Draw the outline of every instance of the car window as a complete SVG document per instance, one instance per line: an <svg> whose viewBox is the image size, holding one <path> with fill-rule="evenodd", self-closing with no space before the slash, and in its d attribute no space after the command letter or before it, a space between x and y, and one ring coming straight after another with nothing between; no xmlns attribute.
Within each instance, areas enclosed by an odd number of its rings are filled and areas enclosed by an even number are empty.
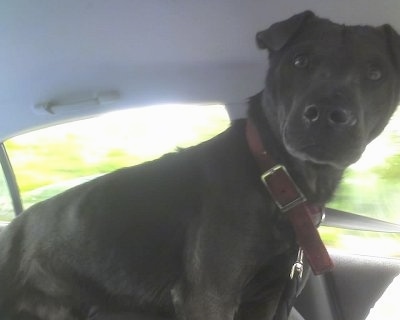
<svg viewBox="0 0 400 320"><path fill-rule="evenodd" d="M158 157L167 152L199 143L210 138L227 128L230 122L224 106L189 106L166 105L120 111L35 131L6 140L5 145L17 179L23 204L25 208L76 185L100 175L124 166L134 165ZM400 110L394 116L382 135L370 144L360 160L348 169L333 199L327 206L337 209L400 224L400 199L398 195L400 191ZM396 257L400 257L400 236L396 234L344 230L336 228L320 227L323 240L330 247L345 249L353 252ZM0 220L11 220L10 210L4 210Z"/></svg>
<svg viewBox="0 0 400 320"><path fill-rule="evenodd" d="M46 199L74 186L121 167L135 165L148 160L154 159L168 152L193 145L210 138L227 128L231 122L224 106L220 105L193 106L181 105L163 105L153 107L137 108L109 113L93 118L73 122L42 129L17 136L5 142L6 149L17 180L23 205L25 209L35 203ZM8 214L6 218L11 219Z"/></svg>
<svg viewBox="0 0 400 320"><path fill-rule="evenodd" d="M383 133L370 144L359 161L347 169L341 184L328 206L337 209L387 221L400 225L400 109L394 115ZM400 235L377 232L364 232L341 230L334 228L322 228L322 234L325 242L334 247L344 247L348 250L363 254L391 256L400 258Z"/></svg>
<svg viewBox="0 0 400 320"><path fill-rule="evenodd" d="M340 188L335 194L334 200L330 203L332 207L389 221L396 223L400 223L400 199L398 195L400 190L400 112L397 112L393 117L384 132L369 145L364 153L363 157L356 163L347 169Z"/></svg>
<svg viewBox="0 0 400 320"><path fill-rule="evenodd" d="M5 171L1 170L0 175L0 227L2 226L4 221L8 221L12 219L15 215L14 210L12 199L9 190L6 178L5 177L4 172Z"/></svg>

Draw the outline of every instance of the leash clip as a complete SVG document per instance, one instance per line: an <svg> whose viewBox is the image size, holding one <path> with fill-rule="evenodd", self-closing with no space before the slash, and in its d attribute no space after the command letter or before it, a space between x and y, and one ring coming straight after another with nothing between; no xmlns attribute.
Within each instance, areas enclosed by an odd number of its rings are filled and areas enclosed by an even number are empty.
<svg viewBox="0 0 400 320"><path fill-rule="evenodd" d="M292 267L290 274L290 279L292 279L293 280L295 276L297 276L299 281L300 279L301 281L303 274L304 269L303 258L303 250L300 248L299 248L296 261L295 262Z"/></svg>

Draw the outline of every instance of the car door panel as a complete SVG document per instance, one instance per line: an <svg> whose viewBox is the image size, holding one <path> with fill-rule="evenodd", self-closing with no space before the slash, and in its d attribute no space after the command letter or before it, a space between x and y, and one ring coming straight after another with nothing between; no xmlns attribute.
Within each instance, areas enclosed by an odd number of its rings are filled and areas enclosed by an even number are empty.
<svg viewBox="0 0 400 320"><path fill-rule="evenodd" d="M396 275L400 274L400 260L387 258L362 256L335 251L330 254L335 262L335 267L332 273L320 276L311 275L308 280L306 286L296 302L296 307L306 320L364 320L373 306Z"/></svg>

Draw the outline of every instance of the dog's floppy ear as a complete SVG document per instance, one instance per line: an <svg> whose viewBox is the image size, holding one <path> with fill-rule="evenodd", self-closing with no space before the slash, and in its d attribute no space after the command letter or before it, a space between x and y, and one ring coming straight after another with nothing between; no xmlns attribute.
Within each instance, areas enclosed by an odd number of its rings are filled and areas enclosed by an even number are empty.
<svg viewBox="0 0 400 320"><path fill-rule="evenodd" d="M271 25L267 30L261 31L256 34L256 40L257 44L260 49L267 49L272 51L276 51L280 49L293 37L303 24L307 20L316 16L312 11L304 11L304 12L297 14L286 20Z"/></svg>
<svg viewBox="0 0 400 320"><path fill-rule="evenodd" d="M398 71L400 71L400 36L390 25L386 24L378 28L384 31L387 41L388 49L392 59Z"/></svg>

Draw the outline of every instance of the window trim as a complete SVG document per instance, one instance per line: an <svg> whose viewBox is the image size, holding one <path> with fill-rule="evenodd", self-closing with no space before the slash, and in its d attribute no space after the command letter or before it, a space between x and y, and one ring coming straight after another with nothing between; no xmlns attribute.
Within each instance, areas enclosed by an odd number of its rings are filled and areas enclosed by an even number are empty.
<svg viewBox="0 0 400 320"><path fill-rule="evenodd" d="M0 162L5 178L7 184L15 215L19 215L23 211L23 207L18 185L13 169L6 150L4 143L0 143Z"/></svg>

